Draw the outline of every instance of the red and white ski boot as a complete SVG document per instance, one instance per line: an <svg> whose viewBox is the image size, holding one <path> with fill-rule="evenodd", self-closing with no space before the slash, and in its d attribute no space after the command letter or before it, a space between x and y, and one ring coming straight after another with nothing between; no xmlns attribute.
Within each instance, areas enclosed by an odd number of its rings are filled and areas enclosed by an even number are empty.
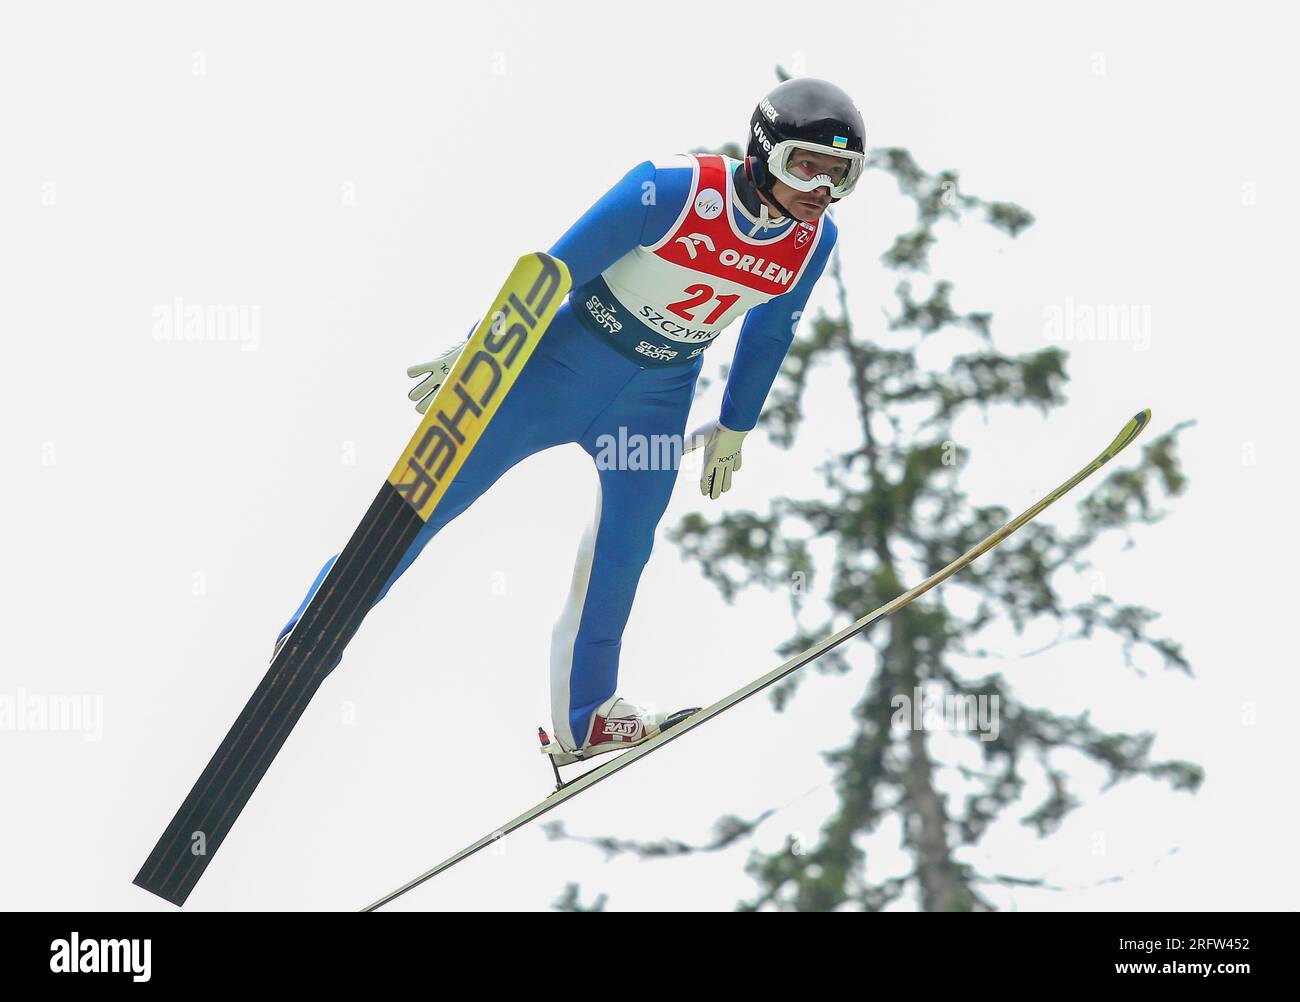
<svg viewBox="0 0 1300 1002"><path fill-rule="evenodd" d="M639 707L617 696L613 696L594 711L583 745L577 749L566 748L560 740L544 738L542 751L550 756L553 764L557 766L569 765L606 753L626 750L642 743L697 712L699 708L686 709L670 714L663 714Z"/></svg>

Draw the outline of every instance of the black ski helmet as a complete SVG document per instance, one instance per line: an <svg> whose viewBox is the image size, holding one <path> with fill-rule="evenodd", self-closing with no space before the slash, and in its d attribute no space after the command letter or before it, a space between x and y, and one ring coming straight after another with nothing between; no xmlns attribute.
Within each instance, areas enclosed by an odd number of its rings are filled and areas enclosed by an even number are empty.
<svg viewBox="0 0 1300 1002"><path fill-rule="evenodd" d="M775 180L790 181L783 168L789 151L795 147L844 156L850 160L849 170L841 183L831 187L833 203L853 189L865 165L865 128L861 114L845 92L830 82L813 78L796 78L781 83L759 102L752 116L746 155L746 166L757 189L788 218L794 218L772 195Z"/></svg>

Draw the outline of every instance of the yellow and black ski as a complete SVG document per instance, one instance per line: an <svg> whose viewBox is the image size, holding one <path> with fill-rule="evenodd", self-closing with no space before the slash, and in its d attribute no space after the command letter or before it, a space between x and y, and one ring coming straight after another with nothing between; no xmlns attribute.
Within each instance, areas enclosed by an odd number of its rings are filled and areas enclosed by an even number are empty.
<svg viewBox="0 0 1300 1002"><path fill-rule="evenodd" d="M274 656L270 668L137 875L133 883L179 906L184 903L310 700L333 666L497 411L570 289L570 276L563 262L539 251L520 258L493 305L475 331L388 478L296 624Z"/></svg>

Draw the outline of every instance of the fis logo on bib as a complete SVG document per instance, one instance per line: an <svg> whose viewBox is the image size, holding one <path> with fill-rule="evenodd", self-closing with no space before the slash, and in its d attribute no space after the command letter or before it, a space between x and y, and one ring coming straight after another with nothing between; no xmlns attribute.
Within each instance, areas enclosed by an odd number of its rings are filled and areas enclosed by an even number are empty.
<svg viewBox="0 0 1300 1002"><path fill-rule="evenodd" d="M723 210L723 200L721 194L715 189L709 188L700 192L695 201L695 211L701 217L707 220L715 219Z"/></svg>

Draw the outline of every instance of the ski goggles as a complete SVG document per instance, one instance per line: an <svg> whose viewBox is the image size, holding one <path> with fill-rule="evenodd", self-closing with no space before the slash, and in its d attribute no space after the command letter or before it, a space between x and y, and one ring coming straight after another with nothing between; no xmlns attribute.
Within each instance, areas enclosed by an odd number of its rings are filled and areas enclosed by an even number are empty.
<svg viewBox="0 0 1300 1002"><path fill-rule="evenodd" d="M776 144L768 156L768 168L772 175L794 189L807 193L822 187L829 187L833 198L842 198L853 190L864 169L865 159L863 154L799 140L787 140Z"/></svg>

